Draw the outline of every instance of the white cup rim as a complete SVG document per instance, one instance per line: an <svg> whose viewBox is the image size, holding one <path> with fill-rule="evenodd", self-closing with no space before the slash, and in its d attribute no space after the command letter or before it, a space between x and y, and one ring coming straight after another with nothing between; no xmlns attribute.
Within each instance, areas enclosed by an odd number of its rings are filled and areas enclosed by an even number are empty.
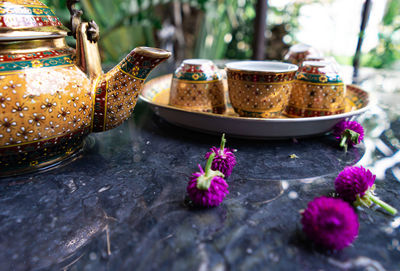
<svg viewBox="0 0 400 271"><path fill-rule="evenodd" d="M328 61L317 61L311 60L307 60L302 63L303 66L321 67L325 67L330 65L331 63Z"/></svg>
<svg viewBox="0 0 400 271"><path fill-rule="evenodd" d="M187 59L183 61L183 64L186 65L194 65L198 66L205 65L211 65L214 63L210 60L206 59Z"/></svg>
<svg viewBox="0 0 400 271"><path fill-rule="evenodd" d="M282 62L274 61L234 61L236 62L231 62L226 64L226 68L233 70L247 71L258 72L271 72L276 73L293 72L298 70L298 66L296 65Z"/></svg>
<svg viewBox="0 0 400 271"><path fill-rule="evenodd" d="M296 44L290 47L289 50L291 52L297 53L301 53L309 51L311 48L312 50L312 46L307 44L299 43L301 44Z"/></svg>

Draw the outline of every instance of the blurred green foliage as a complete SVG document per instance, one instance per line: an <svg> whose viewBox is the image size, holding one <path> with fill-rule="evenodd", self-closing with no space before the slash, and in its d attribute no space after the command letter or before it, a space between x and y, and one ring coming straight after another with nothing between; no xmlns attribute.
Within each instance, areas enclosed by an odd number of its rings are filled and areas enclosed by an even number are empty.
<svg viewBox="0 0 400 271"><path fill-rule="evenodd" d="M156 33L167 23L173 24L174 12L172 4L177 2L184 10L183 5L199 12L189 14L198 17L188 21L183 18L182 25L185 40L194 40L184 44L184 58L233 59L249 59L252 55L252 39L254 31L253 22L256 14L255 7L256 0L163 0L82 0L78 5L84 12L83 19L87 21L92 19L99 25L101 38L99 44L104 62L117 62L126 54L135 47L143 45L150 46L160 46L160 40ZM388 0L388 7L382 22L379 37L379 45L369 53L363 56L361 64L378 68L385 68L392 67L400 58L400 0ZM298 18L302 6L317 1L315 0L294 1L280 7L270 6L268 12L268 42L266 57L278 59L280 54L273 54L277 51L283 51L288 45L296 42L296 32L299 27ZM69 20L69 14L66 4L66 0L42 0L54 10L66 26ZM351 64L351 57L345 57L342 62ZM73 39L69 37L69 43L74 43ZM189 27L184 24L194 24Z"/></svg>
<svg viewBox="0 0 400 271"><path fill-rule="evenodd" d="M377 68L393 68L394 65L400 61L400 0L389 0L387 6L386 12L383 18L380 29L379 38L379 43L377 47L372 50L365 58L365 65Z"/></svg>
<svg viewBox="0 0 400 271"><path fill-rule="evenodd" d="M247 1L208 1L205 5L205 17L198 36L196 40L195 52L195 56L201 58L217 59L226 58L237 59L250 58L252 54L251 47L253 32L253 21L255 17L255 9L254 11L255 0Z"/></svg>
<svg viewBox="0 0 400 271"><path fill-rule="evenodd" d="M162 28L166 15L172 16L164 12L172 13L170 0L82 0L78 5L84 12L83 19L88 20L92 19L99 25L101 38L99 43L103 59L107 62L116 62L133 48L140 45L159 46L159 42L155 33ZM199 24L194 31L195 41L190 49L190 53L184 56L189 57L216 59L230 58L235 59L247 59L251 57L252 53L251 47L253 34L253 23L256 13L254 8L256 0L184 0L177 3L189 5L191 8L200 10L202 14ZM291 4L279 9L270 6L268 16L271 28L275 22L286 25L291 34L296 27L298 11L300 4ZM68 25L69 13L66 7L66 0L43 0L43 2L52 8L57 14L64 24ZM161 9L162 13L154 11L163 6L168 8ZM74 43L70 37L69 42Z"/></svg>
<svg viewBox="0 0 400 271"><path fill-rule="evenodd" d="M82 0L78 6L84 11L83 20L93 20L99 25L101 38L99 43L103 59L113 62L117 61L134 47L141 45L155 46L155 43L152 33L154 28L160 28L160 21L152 15L150 6L143 9L143 1L139 0L135 1L125 0L106 0L102 1L96 0ZM45 0L42 1L53 9L65 25L67 25L70 17L65 0Z"/></svg>

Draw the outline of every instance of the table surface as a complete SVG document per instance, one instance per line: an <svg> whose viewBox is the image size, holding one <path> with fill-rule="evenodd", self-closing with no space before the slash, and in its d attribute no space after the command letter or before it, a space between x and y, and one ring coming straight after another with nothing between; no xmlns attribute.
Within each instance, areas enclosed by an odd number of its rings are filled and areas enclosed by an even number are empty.
<svg viewBox="0 0 400 271"><path fill-rule="evenodd" d="M379 210L357 209L360 223L359 236L353 245L339 252L326 252L315 248L302 234L299 212L315 197L334 193L333 180L346 165L360 164L369 167L377 176L377 193L381 198L399 209L400 150L399 144L400 130L397 79L390 73L365 73L364 87L371 91L373 99L379 103L360 118L367 131L365 143L344 153L332 135L304 139L277 141L264 141L237 139L227 136L227 146L235 149L238 163L228 181L230 193L218 208L200 209L192 206L186 196L186 187L190 174L197 170L197 163L205 164L204 155L212 145L218 146L220 137L186 130L167 123L152 113L145 103L139 102L131 119L114 130L90 135L83 153L79 159L52 171L0 180L0 270L262 270L400 270L400 217L392 217ZM290 154L295 154L300 158L290 159Z"/></svg>

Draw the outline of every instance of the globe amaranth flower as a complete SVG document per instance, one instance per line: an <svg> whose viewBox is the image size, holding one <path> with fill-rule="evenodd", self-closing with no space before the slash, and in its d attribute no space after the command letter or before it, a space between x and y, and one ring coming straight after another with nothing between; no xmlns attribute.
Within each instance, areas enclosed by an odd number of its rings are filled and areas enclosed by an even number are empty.
<svg viewBox="0 0 400 271"><path fill-rule="evenodd" d="M355 121L342 121L335 126L334 129L333 133L335 137L339 140L340 140L340 147L346 148L345 149L346 153L347 152L348 146L353 146L360 143L364 138L364 130L361 124Z"/></svg>
<svg viewBox="0 0 400 271"><path fill-rule="evenodd" d="M213 153L209 156L204 172L200 164L199 166L200 172L193 173L188 184L187 189L188 194L191 200L197 205L207 207L211 207L218 206L223 200L229 192L228 189L228 185L224 179L224 174L219 171L215 171L210 168L215 156L215 153Z"/></svg>
<svg viewBox="0 0 400 271"><path fill-rule="evenodd" d="M387 211L393 215L397 213L397 210L384 202L377 197L374 192L375 188L375 183L376 176L372 174L369 170L362 167L363 166L358 167L355 166L351 167L347 167L342 171L340 172L335 181L335 189L339 196L345 200L352 203L356 206L361 206L370 207L374 203Z"/></svg>
<svg viewBox="0 0 400 271"><path fill-rule="evenodd" d="M316 245L326 249L335 250L340 250L350 245L354 241L358 234L359 225L357 216L351 205L341 199L324 197L319 197L308 203L307 209L302 212L302 217L301 222L303 226L303 230L309 239L313 241Z"/></svg>
<svg viewBox="0 0 400 271"><path fill-rule="evenodd" d="M225 175L226 178L230 176L234 167L236 164L236 158L231 149L227 148L225 148L226 139L225 138L225 134L222 135L222 136L220 148L214 147L212 147L210 152L206 153L205 158L208 159L213 152L216 155L211 167L213 170L217 170L221 172Z"/></svg>

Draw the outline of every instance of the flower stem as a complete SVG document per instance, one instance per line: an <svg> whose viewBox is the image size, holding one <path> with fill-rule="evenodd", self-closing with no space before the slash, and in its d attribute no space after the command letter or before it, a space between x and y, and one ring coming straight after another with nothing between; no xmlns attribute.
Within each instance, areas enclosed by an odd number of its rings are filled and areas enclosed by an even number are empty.
<svg viewBox="0 0 400 271"><path fill-rule="evenodd" d="M381 200L377 197L373 195L370 194L369 196L372 202L373 202L377 205L381 207L392 215L395 215L397 212L397 210L393 207Z"/></svg>
<svg viewBox="0 0 400 271"><path fill-rule="evenodd" d="M225 147L226 139L225 138L225 134L224 132L221 139L220 150L222 153Z"/></svg>
<svg viewBox="0 0 400 271"><path fill-rule="evenodd" d="M347 139L347 135L345 134L344 133L341 139L340 146L341 148L342 146L345 150L346 153L348 148Z"/></svg>
<svg viewBox="0 0 400 271"><path fill-rule="evenodd" d="M214 153L212 153L209 157L207 161L204 173L197 178L197 182L196 187L200 190L208 190L211 184L212 179L217 176L224 178L224 174L219 171L217 171L211 170L212 163L214 159L216 154Z"/></svg>
<svg viewBox="0 0 400 271"><path fill-rule="evenodd" d="M345 148L345 152L347 152L349 142L351 142L355 145L359 143L359 140L360 134L350 129L347 129L342 133L341 138L340 146Z"/></svg>
<svg viewBox="0 0 400 271"><path fill-rule="evenodd" d="M205 169L205 176L208 176L212 165L212 163L216 154L215 153L211 153L207 161Z"/></svg>

